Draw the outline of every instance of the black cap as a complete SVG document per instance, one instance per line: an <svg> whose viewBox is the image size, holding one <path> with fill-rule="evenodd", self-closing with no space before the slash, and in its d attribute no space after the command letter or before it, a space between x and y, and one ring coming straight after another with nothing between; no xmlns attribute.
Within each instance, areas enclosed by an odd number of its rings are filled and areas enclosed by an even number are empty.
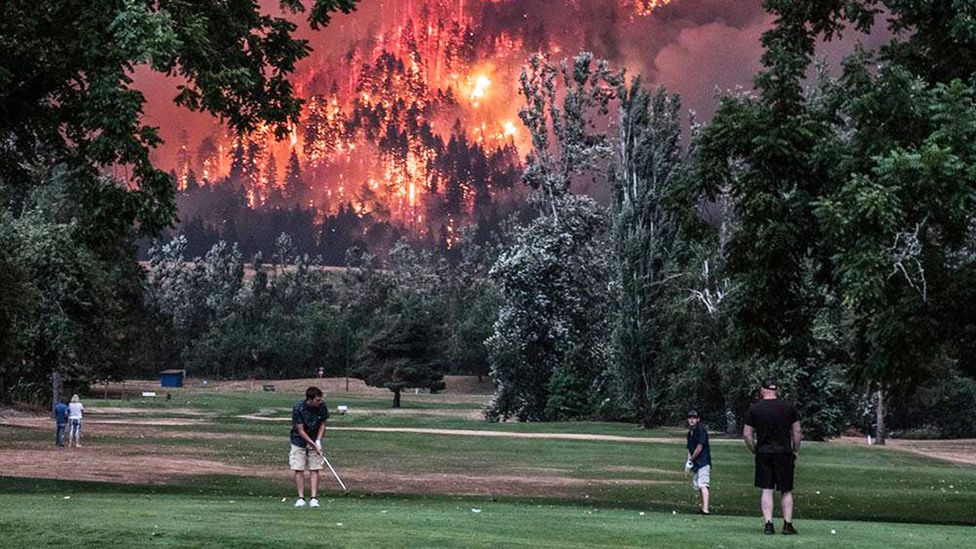
<svg viewBox="0 0 976 549"><path fill-rule="evenodd" d="M769 390L778 390L778 385L776 379L771 377L766 377L762 382L762 388Z"/></svg>
<svg viewBox="0 0 976 549"><path fill-rule="evenodd" d="M699 417L697 410L693 409L688 412L687 417L691 418L692 417Z"/></svg>

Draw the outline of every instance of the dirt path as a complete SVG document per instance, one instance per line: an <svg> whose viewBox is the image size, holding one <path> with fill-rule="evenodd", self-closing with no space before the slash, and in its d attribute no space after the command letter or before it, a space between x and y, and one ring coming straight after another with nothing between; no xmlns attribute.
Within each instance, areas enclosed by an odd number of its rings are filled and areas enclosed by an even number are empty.
<svg viewBox="0 0 976 549"><path fill-rule="evenodd" d="M205 447L194 448L188 453L182 448L148 444L116 445L90 441L83 438L83 446L79 448L55 448L53 444L25 443L12 447L0 447L0 470L4 476L75 480L158 485L170 483L179 478L210 474L249 474L246 466L225 463L215 458L213 449Z"/></svg>
<svg viewBox="0 0 976 549"><path fill-rule="evenodd" d="M889 439L885 447L912 453L918 455L959 464L976 465L976 439L936 440L919 440ZM866 440L856 437L842 437L831 442L867 446Z"/></svg>
<svg viewBox="0 0 976 549"><path fill-rule="evenodd" d="M207 425L211 423L203 419L193 418L127 418L121 419L93 418L89 416L84 419L83 428L92 425L150 426L176 426ZM47 417L15 417L13 418L0 418L0 425L6 425L20 427L25 427L53 431L53 421Z"/></svg>
<svg viewBox="0 0 976 549"><path fill-rule="evenodd" d="M650 443L683 443L685 439L674 437L632 437L628 436L576 433L528 433L480 430L412 428L348 427L331 427L330 430L388 433L409 433L443 435L510 438L595 441ZM729 442L725 441L713 440L712 442Z"/></svg>
<svg viewBox="0 0 976 549"><path fill-rule="evenodd" d="M618 442L661 443L682 443L685 439L674 437L635 437L615 435L588 434L582 433L525 433L501 431L454 429L430 428L380 427L349 427L329 426L328 431L347 431L389 433L404 433L427 434L457 436L469 436L511 438L522 438L564 440L607 441ZM255 421L286 422L291 420L287 417L270 417L259 415L241 415L236 417ZM720 443L729 442L722 440L713 440Z"/></svg>
<svg viewBox="0 0 976 549"><path fill-rule="evenodd" d="M474 421L484 420L484 415L480 409L429 408L405 408L395 409L391 408L379 409L357 408L354 413L358 417L382 416L386 417L405 416L427 416L450 417ZM276 409L261 409L257 413L235 416L239 418L258 421L276 421L283 422L290 421L290 409L280 408Z"/></svg>

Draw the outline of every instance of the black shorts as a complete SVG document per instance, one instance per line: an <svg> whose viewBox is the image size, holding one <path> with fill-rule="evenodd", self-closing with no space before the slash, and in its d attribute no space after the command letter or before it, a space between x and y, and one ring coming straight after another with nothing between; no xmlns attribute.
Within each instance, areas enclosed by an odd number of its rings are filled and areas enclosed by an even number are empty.
<svg viewBox="0 0 976 549"><path fill-rule="evenodd" d="M774 489L783 492L792 491L794 482L794 468L795 456L792 452L788 454L779 453L775 454L755 454L755 487L765 489Z"/></svg>

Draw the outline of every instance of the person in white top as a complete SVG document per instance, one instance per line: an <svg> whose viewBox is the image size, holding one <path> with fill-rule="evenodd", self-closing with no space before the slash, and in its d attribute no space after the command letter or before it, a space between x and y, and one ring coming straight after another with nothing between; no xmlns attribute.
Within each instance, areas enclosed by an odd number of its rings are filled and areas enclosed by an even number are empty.
<svg viewBox="0 0 976 549"><path fill-rule="evenodd" d="M70 448L73 441L77 448L81 448L80 442L82 418L84 407L78 395L74 393L68 406L70 430L69 435L69 446Z"/></svg>

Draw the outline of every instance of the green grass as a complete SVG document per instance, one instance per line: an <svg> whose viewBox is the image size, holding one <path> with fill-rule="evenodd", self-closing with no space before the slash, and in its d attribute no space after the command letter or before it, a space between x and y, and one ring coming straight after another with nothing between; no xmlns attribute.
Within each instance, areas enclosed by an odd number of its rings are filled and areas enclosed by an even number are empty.
<svg viewBox="0 0 976 549"><path fill-rule="evenodd" d="M170 401L165 399L165 389L156 389L157 397L151 398L132 397L125 400L113 399L89 398L84 400L85 406L94 406L138 408L160 412L177 409L193 408L203 412L216 413L223 415L234 415L254 413L260 409L274 409L279 413L288 414L295 403L303 399L302 395L283 392L279 393L256 392L251 393L180 389L170 390L172 397ZM380 398L353 393L340 393L328 394L326 401L331 411L341 404L360 409L390 409L392 405L392 396ZM402 402L403 409L435 409L478 410L483 407L477 402L442 402L443 395L404 395Z"/></svg>
<svg viewBox="0 0 976 549"><path fill-rule="evenodd" d="M790 547L962 547L973 533L972 527L829 521L798 521L801 534L793 538L761 536L756 518L732 517L710 517L575 505L492 501L482 498L416 497L323 498L321 510L291 508L291 498L239 496L197 496L178 494L143 494L128 492L73 493L68 500L62 493L0 494L0 545L7 547L100 547L113 546L182 547L405 547Z"/></svg>
<svg viewBox="0 0 976 549"><path fill-rule="evenodd" d="M601 422L522 423L516 422L494 423L479 419L469 419L435 413L439 411L480 411L484 407L477 403L439 402L431 399L440 395L420 395L417 401L404 398L401 408L409 414L396 415L391 408L391 400L354 394L335 393L328 396L327 402L331 413L330 425L356 427L413 427L549 433L583 433L641 437L684 437L684 430L679 428L641 429L632 424ZM184 412L187 408L211 415L210 419L223 423L254 426L254 421L237 416L256 414L286 423L290 420L291 408L301 397L283 393L232 393L198 392L184 390L182 394L174 395L172 400L135 398L123 401L115 399L85 399L85 405L96 409L122 407L139 409L140 414L108 415L99 417L191 417ZM347 405L351 412L345 416L336 413L336 405ZM281 426L275 426L274 431L280 432Z"/></svg>
<svg viewBox="0 0 976 549"><path fill-rule="evenodd" d="M88 406L139 408L138 417L187 417L180 408L206 413L203 424L151 427L152 439L99 434L97 422L86 427L87 453L108 444L141 452L150 443L169 455L206 448L208 460L281 469L281 477L215 475L178 479L164 486L137 486L0 477L0 546L21 547L47 545L91 546L148 544L154 546L311 546L325 541L334 546L637 546L792 546L926 547L960 545L976 524L976 467L957 465L893 450L833 443L805 443L798 464L796 498L799 538L764 538L757 533L757 491L752 486L752 457L739 440L713 439L713 511L720 515L703 519L692 515L697 502L682 469L684 444L641 439L684 436L680 427L640 431L632 425L592 422L497 424L454 416L437 415L439 411L478 409L474 404L442 403L431 400L404 401L413 414L383 414L390 400L359 395L333 397L329 404L349 404L351 413L330 419L330 426L351 428L396 427L480 430L516 433L588 433L630 437L628 442L495 437L347 430L326 432L326 448L339 471L377 471L394 476L427 473L514 476L550 475L586 481L571 491L528 493L520 497L466 498L425 494L405 495L371 494L351 484L355 496L327 502L317 516L280 502L293 491L286 465L289 408L298 399L293 395L265 393L221 393L186 390L170 400L85 400ZM49 431L0 425L0 449L50 442ZM284 421L254 421L237 417L258 412ZM132 413L94 416L105 419L133 418ZM208 439L207 433L238 436Z"/></svg>

